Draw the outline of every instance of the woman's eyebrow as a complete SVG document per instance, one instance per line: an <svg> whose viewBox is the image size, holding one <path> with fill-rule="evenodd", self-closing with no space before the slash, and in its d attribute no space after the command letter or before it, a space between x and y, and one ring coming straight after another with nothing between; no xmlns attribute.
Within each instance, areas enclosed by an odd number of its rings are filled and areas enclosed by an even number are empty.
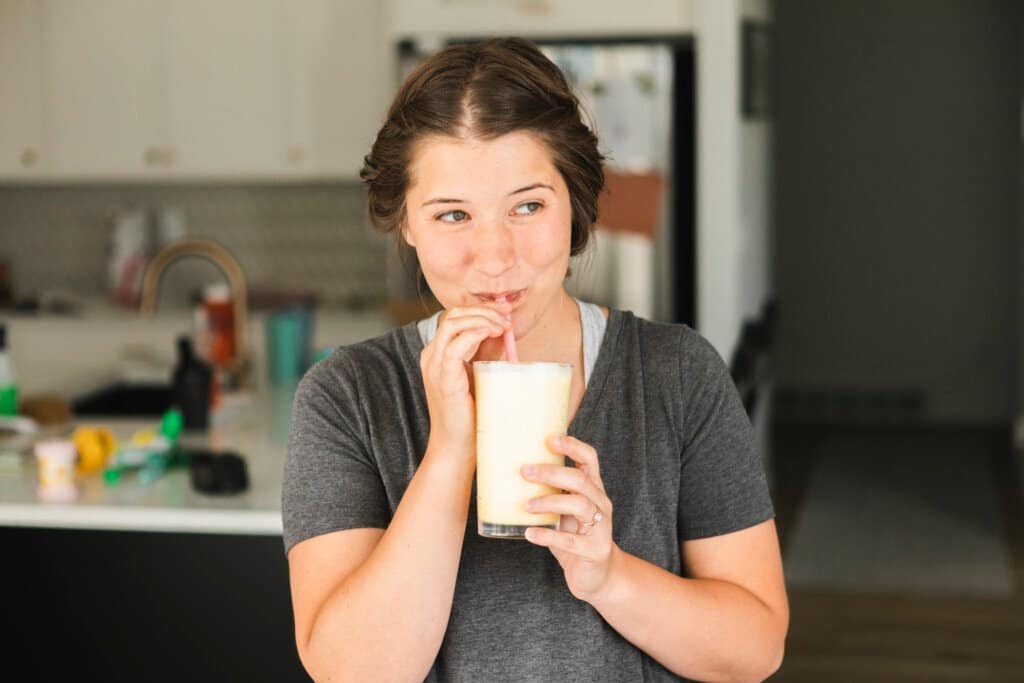
<svg viewBox="0 0 1024 683"><path fill-rule="evenodd" d="M547 184L543 183L537 182L518 189L510 193L509 196L520 193L524 192L541 187L546 188L554 192L554 188Z"/></svg>
<svg viewBox="0 0 1024 683"><path fill-rule="evenodd" d="M554 188L547 184L538 182L523 187L513 191L508 195L510 196L538 188L546 188L554 192ZM450 198L433 198L423 203L421 206L425 206L437 203L465 203L465 200Z"/></svg>

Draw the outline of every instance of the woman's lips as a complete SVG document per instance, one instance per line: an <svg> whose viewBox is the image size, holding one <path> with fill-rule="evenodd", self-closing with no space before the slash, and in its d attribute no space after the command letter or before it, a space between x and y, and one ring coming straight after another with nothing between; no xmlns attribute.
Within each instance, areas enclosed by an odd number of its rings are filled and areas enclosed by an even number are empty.
<svg viewBox="0 0 1024 683"><path fill-rule="evenodd" d="M520 299L525 289L493 293L489 292L475 292L474 295L481 301L487 303L503 303L514 304Z"/></svg>

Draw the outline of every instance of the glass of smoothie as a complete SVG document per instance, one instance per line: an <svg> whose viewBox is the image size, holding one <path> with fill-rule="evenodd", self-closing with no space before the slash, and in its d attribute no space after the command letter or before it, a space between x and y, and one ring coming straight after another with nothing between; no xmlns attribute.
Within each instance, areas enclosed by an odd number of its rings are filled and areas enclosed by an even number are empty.
<svg viewBox="0 0 1024 683"><path fill-rule="evenodd" d="M478 533L487 538L523 539L528 526L558 527L558 513L529 513L525 506L529 499L558 492L556 488L525 480L520 473L522 465L548 463L564 466L564 455L552 452L545 443L550 435L564 435L567 431L572 368L569 364L540 362L476 361L473 365L476 413L476 470Z"/></svg>

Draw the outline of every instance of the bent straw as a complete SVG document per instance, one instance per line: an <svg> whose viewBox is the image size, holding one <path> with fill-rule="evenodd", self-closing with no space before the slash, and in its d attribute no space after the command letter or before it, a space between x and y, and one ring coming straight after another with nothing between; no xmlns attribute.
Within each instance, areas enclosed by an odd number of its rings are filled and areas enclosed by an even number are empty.
<svg viewBox="0 0 1024 683"><path fill-rule="evenodd" d="M506 361L515 363L519 362L514 334L514 330L511 328L507 328L503 334L503 338L506 355Z"/></svg>

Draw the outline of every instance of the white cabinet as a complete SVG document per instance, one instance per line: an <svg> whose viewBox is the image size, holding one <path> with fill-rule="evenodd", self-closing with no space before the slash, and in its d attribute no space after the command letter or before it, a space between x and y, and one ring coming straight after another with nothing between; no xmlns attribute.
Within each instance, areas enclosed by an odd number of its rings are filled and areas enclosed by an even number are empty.
<svg viewBox="0 0 1024 683"><path fill-rule="evenodd" d="M389 84L380 5L373 0L217 0L1 0L0 5L0 182L27 179L45 181L114 180L355 178L383 115Z"/></svg>
<svg viewBox="0 0 1024 683"><path fill-rule="evenodd" d="M520 0L514 1L472 0L385 0L387 15L387 34L397 37L433 36L476 37L491 35L519 35L527 37L677 34L692 32L696 22L696 0L644 0L629 2L618 0Z"/></svg>
<svg viewBox="0 0 1024 683"><path fill-rule="evenodd" d="M46 68L44 75L47 129L48 171L59 176L101 178L154 172L160 170L160 156L166 133L164 83L162 67L160 5L154 0L47 0L42 3Z"/></svg>
<svg viewBox="0 0 1024 683"><path fill-rule="evenodd" d="M168 110L173 173L192 175L243 175L269 173L284 167L284 110L287 104L283 96L282 23L284 10L281 0L179 0L166 4L166 49Z"/></svg>
<svg viewBox="0 0 1024 683"><path fill-rule="evenodd" d="M35 176L44 171L46 162L43 125L43 93L42 14L40 4L35 0L6 0L0 4L0 177L18 178Z"/></svg>
<svg viewBox="0 0 1024 683"><path fill-rule="evenodd" d="M381 37L380 4L375 0L306 0L301 3L287 3L285 11L284 49L285 53L285 79L287 166L297 174L356 176L383 119L388 81Z"/></svg>

